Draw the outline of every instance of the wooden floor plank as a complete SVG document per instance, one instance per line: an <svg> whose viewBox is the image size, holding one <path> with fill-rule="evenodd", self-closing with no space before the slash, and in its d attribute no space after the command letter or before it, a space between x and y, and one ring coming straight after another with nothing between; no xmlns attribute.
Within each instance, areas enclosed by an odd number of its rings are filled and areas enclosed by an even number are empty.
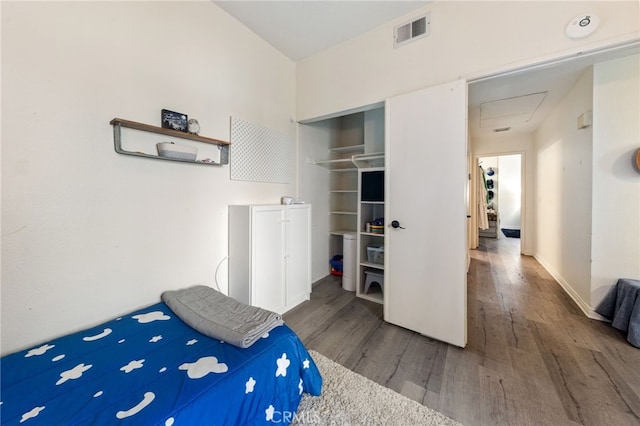
<svg viewBox="0 0 640 426"><path fill-rule="evenodd" d="M455 419L460 422L467 425L479 424L478 422L481 417L481 409L486 403L485 396L481 394L480 378L479 374L480 366L477 362L470 360L467 351L450 345L447 349L447 354L443 378L443 382L438 405L426 405L431 408L437 409L444 414Z"/></svg>
<svg viewBox="0 0 640 426"><path fill-rule="evenodd" d="M620 425L640 425L640 397L630 387L623 376L616 372L609 362L606 356L599 352L581 348L575 348L573 352L576 360L582 370L588 373L583 376L589 391L587 395L581 396L582 400L587 401L587 407L594 413L588 418L593 419L590 424L601 424L606 423ZM612 411L610 407L616 407Z"/></svg>
<svg viewBox="0 0 640 426"><path fill-rule="evenodd" d="M314 284L311 300L284 315L285 319L308 347L377 382L467 425L568 425L640 425L640 349L630 346L624 335L605 323L588 319L542 266L533 258L519 255L519 240L506 238L495 239L481 238L480 248L472 252L472 259L467 278L468 344L464 350L384 322L381 305L356 298L354 293L342 290L338 277L329 277Z"/></svg>

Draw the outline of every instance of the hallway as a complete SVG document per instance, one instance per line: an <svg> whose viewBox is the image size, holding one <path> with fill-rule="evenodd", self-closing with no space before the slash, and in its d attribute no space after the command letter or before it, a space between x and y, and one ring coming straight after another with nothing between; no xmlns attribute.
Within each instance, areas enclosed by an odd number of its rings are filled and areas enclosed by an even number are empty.
<svg viewBox="0 0 640 426"><path fill-rule="evenodd" d="M466 425L640 425L640 350L628 344L623 335L604 323L586 318L548 273L533 258L519 255L519 239L501 238L481 238L479 249L474 250L468 275L468 343L465 349L457 348L386 323L382 319L382 306L356 298L352 293L341 290L339 278L329 277L315 284L311 299L285 315L285 320L308 346L352 370L443 413Z"/></svg>

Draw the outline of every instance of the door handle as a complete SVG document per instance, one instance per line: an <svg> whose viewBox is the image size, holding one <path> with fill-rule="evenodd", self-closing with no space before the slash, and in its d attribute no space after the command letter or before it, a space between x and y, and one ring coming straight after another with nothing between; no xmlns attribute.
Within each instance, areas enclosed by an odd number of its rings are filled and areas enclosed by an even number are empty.
<svg viewBox="0 0 640 426"><path fill-rule="evenodd" d="M401 229L407 229L400 225L399 221L395 220L391 222L391 226L396 229L400 228Z"/></svg>

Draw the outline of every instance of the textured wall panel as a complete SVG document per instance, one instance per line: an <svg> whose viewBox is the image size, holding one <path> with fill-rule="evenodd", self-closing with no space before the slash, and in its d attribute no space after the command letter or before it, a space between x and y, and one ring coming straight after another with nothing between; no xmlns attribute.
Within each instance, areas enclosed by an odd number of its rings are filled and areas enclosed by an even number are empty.
<svg viewBox="0 0 640 426"><path fill-rule="evenodd" d="M231 117L231 126L230 172L232 180L279 183L290 183L292 178L292 163L293 143L289 136L263 126L235 117Z"/></svg>

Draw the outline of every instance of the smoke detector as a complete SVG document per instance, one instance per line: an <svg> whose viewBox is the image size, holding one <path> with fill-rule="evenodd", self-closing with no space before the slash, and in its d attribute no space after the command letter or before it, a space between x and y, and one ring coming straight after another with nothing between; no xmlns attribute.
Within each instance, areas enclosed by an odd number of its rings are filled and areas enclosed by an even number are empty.
<svg viewBox="0 0 640 426"><path fill-rule="evenodd" d="M584 38L594 32L597 28L599 24L599 19L598 15L594 14L584 14L576 17L568 24L565 30L565 33L569 38L574 39Z"/></svg>

